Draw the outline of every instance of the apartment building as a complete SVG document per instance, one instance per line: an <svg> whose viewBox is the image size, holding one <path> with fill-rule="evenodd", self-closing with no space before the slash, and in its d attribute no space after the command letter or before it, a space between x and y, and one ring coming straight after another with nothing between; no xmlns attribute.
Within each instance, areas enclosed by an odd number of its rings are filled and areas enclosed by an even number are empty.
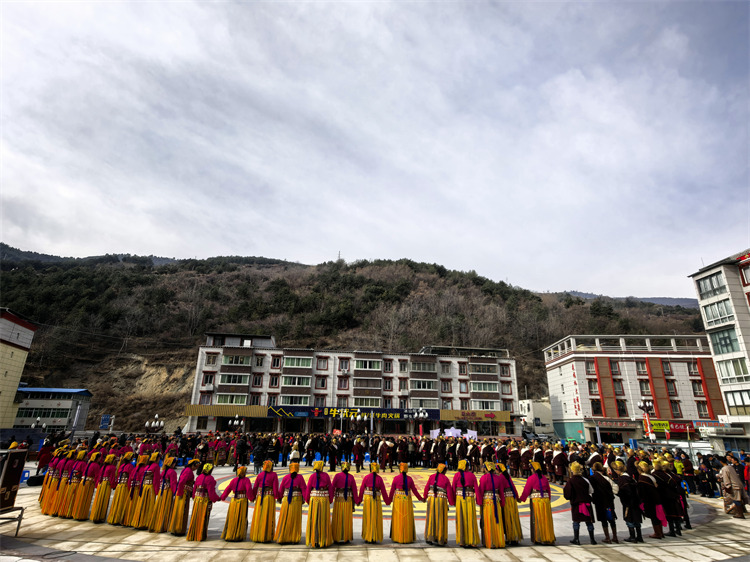
<svg viewBox="0 0 750 562"><path fill-rule="evenodd" d="M20 398L17 392L31 345L37 326L6 308L0 308L0 371L2 375L0 379L0 428L9 428L13 426Z"/></svg>
<svg viewBox="0 0 750 562"><path fill-rule="evenodd" d="M544 352L553 422L558 437L570 440L615 443L626 443L630 438L641 439L647 434L645 423L646 413L638 405L650 401L653 405L648 413L651 430L660 438L684 439L696 437L700 427L715 425L719 417L726 414L707 337L703 335L658 335L644 336L622 335L573 335L562 339L545 348Z"/></svg>
<svg viewBox="0 0 750 562"><path fill-rule="evenodd" d="M440 427L465 427L486 435L515 433L514 421L518 419L518 399L515 362L506 350L431 346L422 348L418 353L385 353L378 351L278 348L272 336L208 333L205 345L199 348L191 403L187 408L189 431L224 431L239 426L249 431L329 432L348 431L403 434L425 434Z"/></svg>
<svg viewBox="0 0 750 562"><path fill-rule="evenodd" d="M69 432L74 431L84 431L90 406L92 394L85 389L50 388L21 386L18 391L22 396L13 426L13 428L34 428L47 433L62 431Z"/></svg>
<svg viewBox="0 0 750 562"><path fill-rule="evenodd" d="M721 439L726 449L747 449L750 445L750 375L748 368L750 341L750 248L705 267L690 276L693 280L705 328L709 337L712 355L718 374L719 383L726 407L726 414L719 417L722 425L704 431L706 436Z"/></svg>

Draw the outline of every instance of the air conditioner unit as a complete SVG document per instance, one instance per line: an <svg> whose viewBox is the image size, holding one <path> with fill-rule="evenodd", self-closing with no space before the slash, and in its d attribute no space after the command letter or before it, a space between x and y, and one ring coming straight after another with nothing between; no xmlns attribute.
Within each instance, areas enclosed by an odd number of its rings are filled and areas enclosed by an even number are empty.
<svg viewBox="0 0 750 562"><path fill-rule="evenodd" d="M342 375L348 375L349 373L349 369L342 369L341 372Z"/></svg>

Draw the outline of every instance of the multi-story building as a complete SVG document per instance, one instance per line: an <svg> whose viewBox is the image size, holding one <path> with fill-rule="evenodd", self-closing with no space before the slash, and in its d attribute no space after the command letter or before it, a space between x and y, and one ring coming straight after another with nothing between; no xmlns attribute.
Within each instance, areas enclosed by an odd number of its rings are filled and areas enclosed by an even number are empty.
<svg viewBox="0 0 750 562"><path fill-rule="evenodd" d="M240 424L244 429L255 431L324 432L356 430L383 433L418 434L442 427L454 426L475 429L481 434L515 433L513 419L519 417L515 362L504 349L425 347L418 353L386 353L378 351L355 351L278 348L272 336L209 333L205 344L199 348L192 398L187 410L189 431L228 430Z"/></svg>
<svg viewBox="0 0 750 562"><path fill-rule="evenodd" d="M726 415L719 418L725 425L707 430L707 436L722 438L726 449L747 449L750 445L750 375L748 368L750 345L750 249L702 268L692 275L705 328L709 336L713 358L719 377L719 382L727 410Z"/></svg>
<svg viewBox="0 0 750 562"><path fill-rule="evenodd" d="M22 396L22 400L18 409L13 428L29 428L33 427L47 433L62 431L84 431L92 395L87 389L46 388L21 386L18 390Z"/></svg>
<svg viewBox="0 0 750 562"><path fill-rule="evenodd" d="M538 434L554 435L554 428L549 396L534 400L529 399L519 400L519 412L521 416L521 422L524 429L526 431Z"/></svg>
<svg viewBox="0 0 750 562"><path fill-rule="evenodd" d="M9 428L13 426L20 397L17 397L17 392L28 354L37 326L6 308L0 308L0 373L3 373L0 377L0 428Z"/></svg>
<svg viewBox="0 0 750 562"><path fill-rule="evenodd" d="M653 402L650 414L651 429L657 437L677 439L696 438L697 428L712 425L725 411L706 335L658 335L644 336L622 335L577 335L564 338L544 349L553 423L558 437L570 440L615 443L626 443L630 438L643 438L645 413L639 407L639 403Z"/></svg>

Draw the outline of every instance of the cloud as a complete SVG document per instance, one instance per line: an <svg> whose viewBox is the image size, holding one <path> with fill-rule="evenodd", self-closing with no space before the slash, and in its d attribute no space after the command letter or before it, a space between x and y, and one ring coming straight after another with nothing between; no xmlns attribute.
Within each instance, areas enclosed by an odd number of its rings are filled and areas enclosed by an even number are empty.
<svg viewBox="0 0 750 562"><path fill-rule="evenodd" d="M700 267L699 256L721 257L747 245L747 71L748 7L740 4L615 4L379 3L110 3L12 4L4 8L2 50L3 238L8 244L40 252L79 255L125 252L183 257L235 254L262 255L312 263L336 258L410 258L468 270L537 290L577 289L612 294L691 296L692 289L685 276Z"/></svg>

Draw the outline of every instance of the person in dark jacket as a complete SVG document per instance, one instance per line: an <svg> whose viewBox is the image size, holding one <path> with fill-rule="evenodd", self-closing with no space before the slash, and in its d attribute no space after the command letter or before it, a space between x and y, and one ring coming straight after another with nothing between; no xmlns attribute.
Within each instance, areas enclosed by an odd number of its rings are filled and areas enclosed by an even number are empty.
<svg viewBox="0 0 750 562"><path fill-rule="evenodd" d="M641 529L642 518L641 501L638 495L637 483L633 476L626 472L626 465L621 461L614 461L611 467L617 476L618 494L623 510L623 519L628 527L629 537L624 542L635 543L643 543L643 539Z"/></svg>
<svg viewBox="0 0 750 562"><path fill-rule="evenodd" d="M573 525L574 537L570 542L576 545L580 545L579 535L580 533L580 524L585 522L590 538L591 545L597 544L594 537L594 517L592 503L593 488L589 480L583 476L584 467L579 462L575 462L570 465L571 475L563 490L564 497L570 501L571 505L571 514Z"/></svg>
<svg viewBox="0 0 750 562"><path fill-rule="evenodd" d="M681 512L679 508L679 484L674 481L665 469L667 462L658 459L653 461L653 468L652 476L657 479L658 484L657 489L665 513L669 528L669 532L665 535L670 537L681 536Z"/></svg>
<svg viewBox="0 0 750 562"><path fill-rule="evenodd" d="M619 543L616 526L616 517L614 501L617 485L611 479L606 476L604 467L601 462L596 462L592 467L591 483L594 489L593 500L597 519L601 522L605 538L603 542L607 544L615 543ZM610 527L612 532L611 539L609 533Z"/></svg>
<svg viewBox="0 0 750 562"><path fill-rule="evenodd" d="M642 502L644 515L651 520L654 532L649 538L662 539L664 538L663 530L660 517L658 517L657 508L663 508L660 499L657 480L651 474L653 467L644 461L638 462L639 477L637 485L638 494Z"/></svg>

